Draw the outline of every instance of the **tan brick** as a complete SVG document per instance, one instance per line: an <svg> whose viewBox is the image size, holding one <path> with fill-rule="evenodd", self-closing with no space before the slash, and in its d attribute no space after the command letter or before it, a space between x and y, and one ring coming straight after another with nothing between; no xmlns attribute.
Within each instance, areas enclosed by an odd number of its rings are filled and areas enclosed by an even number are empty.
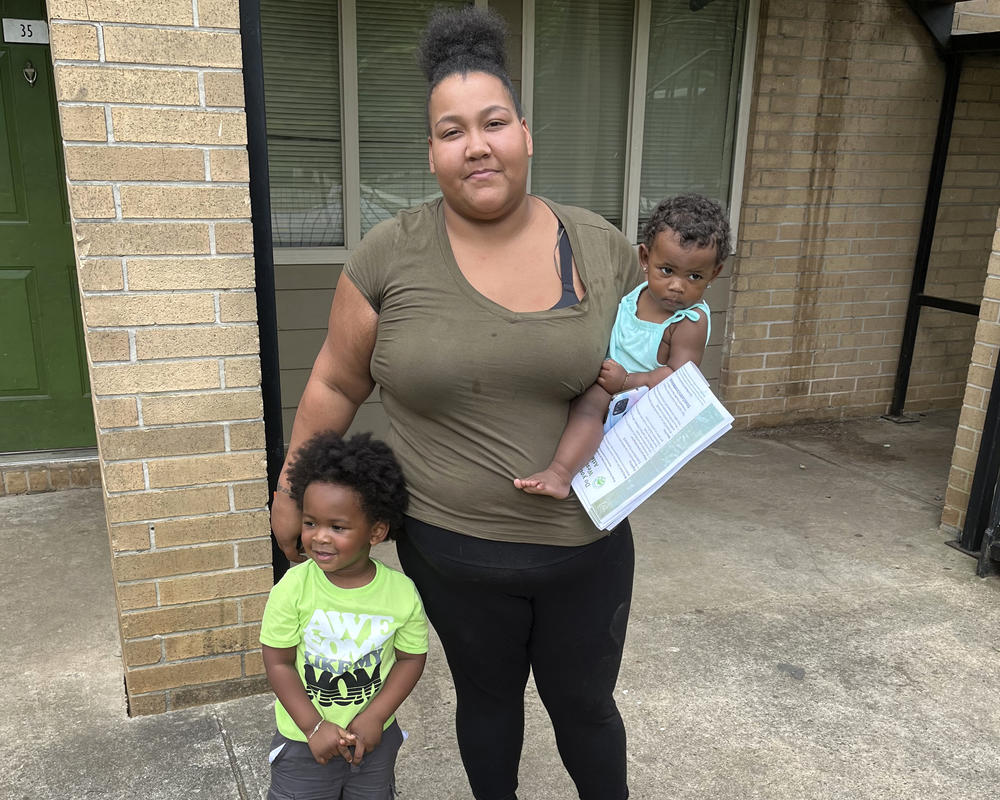
<svg viewBox="0 0 1000 800"><path fill-rule="evenodd" d="M246 144L246 120L243 112L203 111L185 111L169 109L123 108L112 108L112 121L115 140L122 142L151 142L216 145L229 145Z"/></svg>
<svg viewBox="0 0 1000 800"><path fill-rule="evenodd" d="M106 491L113 492L137 491L146 488L142 464L137 462L107 462L104 466L104 482Z"/></svg>
<svg viewBox="0 0 1000 800"><path fill-rule="evenodd" d="M167 218L171 219L220 218L242 218L251 216L248 187L220 187L123 186L120 191L123 218Z"/></svg>
<svg viewBox="0 0 1000 800"><path fill-rule="evenodd" d="M132 555L122 555L114 557L113 562L116 579L120 581L127 581L224 570L234 567L233 547L226 544L164 550Z"/></svg>
<svg viewBox="0 0 1000 800"><path fill-rule="evenodd" d="M97 398L95 405L96 416L98 425L101 429L132 427L138 425L138 417L137 404L135 398Z"/></svg>
<svg viewBox="0 0 1000 800"><path fill-rule="evenodd" d="M125 522L218 512L228 510L229 506L228 492L224 486L214 486L172 490L158 490L106 497L107 516L110 522Z"/></svg>
<svg viewBox="0 0 1000 800"><path fill-rule="evenodd" d="M96 27L92 25L80 24L67 24L55 22L49 28L52 56L54 60L71 60L98 61L100 57Z"/></svg>
<svg viewBox="0 0 1000 800"><path fill-rule="evenodd" d="M205 685L171 690L170 695L171 710L176 710L191 707L199 707L259 694L266 694L270 692L270 688L266 678L262 675L253 674L248 677Z"/></svg>
<svg viewBox="0 0 1000 800"><path fill-rule="evenodd" d="M170 30L153 28L106 26L104 30L105 57L107 61L140 64L157 64L185 66L234 68L241 66L241 42L239 34L204 32L193 30Z"/></svg>
<svg viewBox="0 0 1000 800"><path fill-rule="evenodd" d="M66 467L51 466L49 470L49 479L53 490L59 490L71 488L71 478L70 469Z"/></svg>
<svg viewBox="0 0 1000 800"><path fill-rule="evenodd" d="M233 486L234 506L237 510L249 510L265 508L268 502L266 481L256 481L248 483L240 483Z"/></svg>
<svg viewBox="0 0 1000 800"><path fill-rule="evenodd" d="M143 400L144 421L148 424L155 425L183 422L193 422L248 419L259 418L262 414L262 400L259 392L251 391L238 391L151 397Z"/></svg>
<svg viewBox="0 0 1000 800"><path fill-rule="evenodd" d="M141 693L163 689L227 680L242 676L242 660L238 655L225 657L175 664L169 664L131 669L126 669L125 679L128 690L134 693Z"/></svg>
<svg viewBox="0 0 1000 800"><path fill-rule="evenodd" d="M252 288L255 284L254 262L251 258L223 258L157 259L129 259L127 267L130 289L138 291L164 289L215 289Z"/></svg>
<svg viewBox="0 0 1000 800"><path fill-rule="evenodd" d="M224 364L225 388L254 387L259 386L261 381L260 364L258 357L251 358L226 358Z"/></svg>
<svg viewBox="0 0 1000 800"><path fill-rule="evenodd" d="M86 333L87 348L93 363L123 361L128 361L130 357L130 348L128 332L122 331L92 330Z"/></svg>
<svg viewBox="0 0 1000 800"><path fill-rule="evenodd" d="M220 295L220 322L257 322L257 300L255 292L231 292Z"/></svg>
<svg viewBox="0 0 1000 800"><path fill-rule="evenodd" d="M250 625L210 630L168 637L165 641L167 660L174 661L247 651L260 647L259 639L260 627L257 623Z"/></svg>
<svg viewBox="0 0 1000 800"><path fill-rule="evenodd" d="M115 222L111 223L79 223L75 225L78 253L80 257L107 255L171 255L208 253L210 244L207 224L171 222L165 223L141 222L135 223Z"/></svg>
<svg viewBox="0 0 1000 800"><path fill-rule="evenodd" d="M110 460L125 460L219 452L223 452L225 448L224 431L222 425L200 425L142 430L121 430L109 432L102 437L101 450L104 458Z"/></svg>
<svg viewBox="0 0 1000 800"><path fill-rule="evenodd" d="M112 291L124 289L123 269L121 259L82 259L79 264L78 275L81 288L84 292L101 291Z"/></svg>
<svg viewBox="0 0 1000 800"><path fill-rule="evenodd" d="M210 172L212 181L227 182L249 182L249 173L248 152L244 149L237 150L233 149L212 149L210 153Z"/></svg>
<svg viewBox="0 0 1000 800"><path fill-rule="evenodd" d="M239 542L237 545L237 566L243 567L263 565L272 565L272 559L271 540L268 538L245 542Z"/></svg>
<svg viewBox="0 0 1000 800"><path fill-rule="evenodd" d="M188 106L200 103L197 75L191 72L124 68L57 65L55 71L58 96L61 101L107 103L126 103Z"/></svg>
<svg viewBox="0 0 1000 800"><path fill-rule="evenodd" d="M73 141L107 141L107 127L104 107L98 107L75 106L71 107L60 107L60 126L63 139L68 142Z"/></svg>
<svg viewBox="0 0 1000 800"><path fill-rule="evenodd" d="M132 180L155 181L200 181L205 179L204 155L199 150L171 147L124 146L120 145L99 147L77 145L65 148L67 176L70 180L102 180L113 181ZM102 113L101 122L103 128L104 120Z"/></svg>
<svg viewBox="0 0 1000 800"><path fill-rule="evenodd" d="M153 693L136 696L132 695L128 695L128 712L130 717L153 715L163 713L167 711L167 696L165 692Z"/></svg>
<svg viewBox="0 0 1000 800"><path fill-rule="evenodd" d="M215 223L215 230L216 252L222 254L246 254L253 253L253 231L251 223Z"/></svg>
<svg viewBox="0 0 1000 800"><path fill-rule="evenodd" d="M140 24L193 25L193 10L191 0L150 0L146 2L122 2L122 0L47 0L47 9L51 19L91 20L97 22L114 22Z"/></svg>
<svg viewBox="0 0 1000 800"><path fill-rule="evenodd" d="M136 333L136 350L138 359L157 359L206 355L219 356L258 353L259 347L256 326L230 326L196 327L192 326L181 329L163 329L141 330Z"/></svg>
<svg viewBox="0 0 1000 800"><path fill-rule="evenodd" d="M239 3L235 0L199 0L198 7L198 24L202 27L209 27L239 29L240 25L239 12Z"/></svg>
<svg viewBox="0 0 1000 800"><path fill-rule="evenodd" d="M3 479L5 494L10 495L19 495L27 493L28 488L27 473L23 470L10 470L3 472Z"/></svg>
<svg viewBox="0 0 1000 800"><path fill-rule="evenodd" d="M131 584L117 584L116 589L120 611L124 611L154 607L157 603L155 582L142 582Z"/></svg>
<svg viewBox="0 0 1000 800"><path fill-rule="evenodd" d="M242 598L238 601L241 609L240 619L244 622L260 621L262 618L268 597L267 593L253 597L246 597Z"/></svg>
<svg viewBox="0 0 1000 800"><path fill-rule="evenodd" d="M259 478L266 475L266 459L263 451L250 452L150 461L147 466L151 488L159 488L223 482Z"/></svg>
<svg viewBox="0 0 1000 800"><path fill-rule="evenodd" d="M71 486L74 488L87 488L100 484L95 484L90 465L73 465L70 470L71 476Z"/></svg>
<svg viewBox="0 0 1000 800"><path fill-rule="evenodd" d="M162 658L162 649L161 640L157 638L138 641L126 641L123 647L123 657L126 667L133 667L154 664L160 662Z"/></svg>
<svg viewBox="0 0 1000 800"><path fill-rule="evenodd" d="M205 71L204 76L204 81L206 105L210 107L220 107L243 108L245 104L244 93L243 76L241 72L219 72Z"/></svg>
<svg viewBox="0 0 1000 800"><path fill-rule="evenodd" d="M269 514L265 512L235 513L218 516L207 516L161 522L156 525L156 544L161 547L183 546L207 542L215 542L257 538L269 534ZM271 590L269 586L262 591Z"/></svg>
<svg viewBox="0 0 1000 800"><path fill-rule="evenodd" d="M74 219L113 219L117 216L112 186L80 185L69 185L69 199Z"/></svg>
<svg viewBox="0 0 1000 800"><path fill-rule="evenodd" d="M255 652L247 653L244 657L244 671L247 676L260 675L264 675L265 670L262 658L262 654L259 650ZM268 686L263 691L267 691Z"/></svg>
<svg viewBox="0 0 1000 800"><path fill-rule="evenodd" d="M87 325L93 327L142 326L201 323L211 323L215 321L215 303L213 295L206 293L179 294L128 295L102 295L85 297L83 306Z"/></svg>
<svg viewBox="0 0 1000 800"><path fill-rule="evenodd" d="M113 525L109 527L110 532L111 548L114 553L130 551L148 550L151 544L148 525Z"/></svg>
<svg viewBox="0 0 1000 800"><path fill-rule="evenodd" d="M27 469L28 493L44 492L50 489L48 470L44 468Z"/></svg>
<svg viewBox="0 0 1000 800"><path fill-rule="evenodd" d="M161 605L170 605L262 593L270 590L273 582L273 568L267 567L235 571L214 575L205 575L162 580L159 582Z"/></svg>
<svg viewBox="0 0 1000 800"><path fill-rule="evenodd" d="M204 603L123 614L121 618L122 633L125 638L133 638L232 625L240 621L238 602L233 599L214 602Z"/></svg>
<svg viewBox="0 0 1000 800"><path fill-rule="evenodd" d="M230 425L230 450L263 450L265 446L265 439L264 422L252 422Z"/></svg>

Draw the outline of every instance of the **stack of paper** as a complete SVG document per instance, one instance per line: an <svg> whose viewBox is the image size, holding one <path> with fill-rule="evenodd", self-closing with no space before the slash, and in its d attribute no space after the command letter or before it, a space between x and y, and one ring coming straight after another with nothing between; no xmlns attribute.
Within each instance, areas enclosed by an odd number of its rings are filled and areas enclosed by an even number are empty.
<svg viewBox="0 0 1000 800"><path fill-rule="evenodd" d="M712 393L707 382L693 362L689 362L651 389L605 436L595 456L572 481L572 488L598 529L611 530L691 459L731 428L733 418Z"/></svg>

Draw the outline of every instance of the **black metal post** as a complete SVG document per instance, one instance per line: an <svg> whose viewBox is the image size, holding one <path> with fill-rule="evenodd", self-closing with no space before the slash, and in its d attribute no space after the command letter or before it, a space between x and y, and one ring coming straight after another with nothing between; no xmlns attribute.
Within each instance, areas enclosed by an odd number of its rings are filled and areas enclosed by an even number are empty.
<svg viewBox="0 0 1000 800"><path fill-rule="evenodd" d="M921 297L925 286L946 164L951 132L962 69L962 59L960 55L949 54L945 57L946 79L939 117L938 126L915 261L911 289L905 321L892 401L887 417L901 421L913 358L921 306Z"/></svg>
<svg viewBox="0 0 1000 800"><path fill-rule="evenodd" d="M240 0L243 70L250 174L249 185L253 231L257 310L260 346L261 384L269 497L274 492L284 457L278 349L278 334L273 257L262 51L261 52L260 0ZM287 560L272 537L272 552L277 580L287 567Z"/></svg>
<svg viewBox="0 0 1000 800"><path fill-rule="evenodd" d="M990 395L988 402L974 475L970 491L970 499L967 507L965 524L958 542L959 549L971 553L978 552L982 543L983 535L990 521L990 512L1000 471L1000 367L994 371Z"/></svg>

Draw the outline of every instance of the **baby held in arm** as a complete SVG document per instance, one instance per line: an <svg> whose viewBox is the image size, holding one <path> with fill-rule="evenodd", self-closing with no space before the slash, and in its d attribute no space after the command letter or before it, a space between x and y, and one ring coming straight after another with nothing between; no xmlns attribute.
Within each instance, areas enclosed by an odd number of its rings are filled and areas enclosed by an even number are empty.
<svg viewBox="0 0 1000 800"><path fill-rule="evenodd" d="M528 477L514 479L515 487L529 493L546 495L561 499L569 496L572 479L595 453L603 435L605 417L611 396L640 387L652 388L690 360L700 366L711 331L710 311L703 298L706 289L721 271L730 249L730 228L721 205L701 195L688 194L662 200L644 227L637 254L647 279L621 300L611 335L608 358L603 361L596 382L571 404L568 421L550 466Z"/></svg>

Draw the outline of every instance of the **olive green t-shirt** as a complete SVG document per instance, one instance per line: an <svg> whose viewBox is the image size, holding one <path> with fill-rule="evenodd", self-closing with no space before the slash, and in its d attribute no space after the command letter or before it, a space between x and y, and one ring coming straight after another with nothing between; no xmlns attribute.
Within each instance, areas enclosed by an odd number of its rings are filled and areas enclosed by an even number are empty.
<svg viewBox="0 0 1000 800"><path fill-rule="evenodd" d="M599 216L582 209L546 202L566 229L586 296L574 306L535 312L512 312L481 295L465 278L455 261L446 232L441 199L400 213L372 229L345 265L346 274L380 316L370 372L378 385L391 428L387 438L403 468L411 496L409 513L418 520L460 533L491 540L579 546L600 538L602 532L595 528L572 493L565 501L525 493L512 486L514 477L525 477L549 465L566 423L570 402L593 384L605 357L619 299L641 280L636 253L622 234Z"/></svg>

